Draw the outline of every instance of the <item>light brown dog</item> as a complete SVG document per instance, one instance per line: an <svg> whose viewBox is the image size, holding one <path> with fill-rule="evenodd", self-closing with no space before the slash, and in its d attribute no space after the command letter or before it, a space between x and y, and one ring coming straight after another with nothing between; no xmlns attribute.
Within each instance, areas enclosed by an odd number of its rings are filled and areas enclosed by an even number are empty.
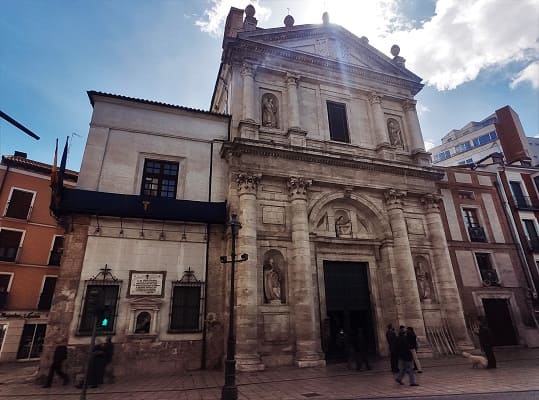
<svg viewBox="0 0 539 400"><path fill-rule="evenodd" d="M472 364L472 368L480 368L478 367L486 368L488 364L488 360L484 357L480 355L473 355L469 353L463 351L462 355L468 359L469 359Z"/></svg>

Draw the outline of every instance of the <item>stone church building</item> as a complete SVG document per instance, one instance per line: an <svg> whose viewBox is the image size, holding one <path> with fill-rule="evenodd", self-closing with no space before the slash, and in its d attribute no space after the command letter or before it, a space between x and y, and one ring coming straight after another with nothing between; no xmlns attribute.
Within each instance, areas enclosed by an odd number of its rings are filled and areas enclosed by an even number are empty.
<svg viewBox="0 0 539 400"><path fill-rule="evenodd" d="M254 6L243 10L232 8L226 21L222 59L209 112L97 92L88 92L94 109L77 190L66 190L57 214L67 228L66 247L41 365L48 365L55 344L68 343L72 370L76 370L89 346L87 291L97 285L105 285L113 322L99 334L112 334L118 350L114 363L120 373L134 373L142 367L155 372L219 366L225 353L230 268L219 263L219 257L230 253L230 230L225 223L231 214L237 214L240 224L236 254L248 253L248 261L236 264L236 357L238 370L257 370L276 365L318 366L344 357L339 333L363 331L373 354L388 355L385 334L387 324L414 326L425 356L430 353L429 334L437 333L459 350L472 348L441 219L437 186L445 171L431 165L430 156L425 150L413 97L422 89L421 79L407 69L396 45L391 48L391 57L372 47L366 37L359 38L330 21L326 13L321 24L295 26L293 16L286 16L283 28L258 29Z"/></svg>

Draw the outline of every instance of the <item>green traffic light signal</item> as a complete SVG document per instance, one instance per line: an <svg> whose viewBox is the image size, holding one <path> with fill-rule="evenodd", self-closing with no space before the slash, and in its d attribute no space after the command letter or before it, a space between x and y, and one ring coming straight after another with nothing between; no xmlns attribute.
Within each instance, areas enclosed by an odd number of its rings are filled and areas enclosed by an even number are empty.
<svg viewBox="0 0 539 400"><path fill-rule="evenodd" d="M109 322L108 318L104 317L101 322L101 327L107 327Z"/></svg>

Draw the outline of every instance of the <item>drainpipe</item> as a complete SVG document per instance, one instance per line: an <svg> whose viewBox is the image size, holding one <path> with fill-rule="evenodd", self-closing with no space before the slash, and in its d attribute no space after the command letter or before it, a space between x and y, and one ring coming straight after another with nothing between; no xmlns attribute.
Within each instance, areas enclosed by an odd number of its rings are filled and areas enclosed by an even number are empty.
<svg viewBox="0 0 539 400"><path fill-rule="evenodd" d="M522 245L515 223L514 219L509 208L508 201L499 176L499 172L496 172L496 180L494 184L501 199L505 216L509 222L511 235L514 241L517 245L517 252L520 260L524 268L525 276L533 299L537 299L537 291L532 276ZM532 308L531 316L537 327L534 310Z"/></svg>
<svg viewBox="0 0 539 400"><path fill-rule="evenodd" d="M206 316L207 312L208 284L209 256L210 234L210 225L208 222L206 225L206 242L205 273L205 277L204 308L202 337L201 362L201 369L206 370L207 339L207 320ZM211 202L212 188L212 181L213 159L213 150L214 144L212 141L210 144L210 156L209 171L208 194L208 202Z"/></svg>

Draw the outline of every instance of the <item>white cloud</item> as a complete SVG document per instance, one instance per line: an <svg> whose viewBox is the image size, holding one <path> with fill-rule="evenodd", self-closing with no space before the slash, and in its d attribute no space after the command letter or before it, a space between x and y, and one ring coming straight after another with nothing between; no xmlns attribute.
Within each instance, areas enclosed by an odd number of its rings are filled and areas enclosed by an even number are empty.
<svg viewBox="0 0 539 400"><path fill-rule="evenodd" d="M425 148L426 151L430 151L430 149L431 149L437 145L433 142L429 140L425 140L424 142Z"/></svg>
<svg viewBox="0 0 539 400"><path fill-rule="evenodd" d="M416 109L419 117L420 117L431 111L429 107L421 104L417 104Z"/></svg>
<svg viewBox="0 0 539 400"><path fill-rule="evenodd" d="M512 89L513 88L520 84L524 84L528 80L534 89L539 89L539 61L530 64L516 75L513 78L510 85Z"/></svg>
<svg viewBox="0 0 539 400"><path fill-rule="evenodd" d="M420 23L419 27L413 29L410 18L400 14L401 0L374 0L362 2L355 0L336 0L329 2L322 0L294 0L291 12L298 24L320 23L323 10L329 12L331 22L341 25L358 36L367 36L371 44L388 55L391 45L397 43L401 49L401 55L407 59L407 67L439 90L453 89L466 82L476 79L479 73L485 69L503 67L514 61L531 62L539 60L539 0L437 0L434 15ZM220 34L230 6L245 8L246 2L230 0L212 0L212 5L196 23L203 31L216 35ZM261 21L270 17L271 10L261 4L272 6L279 17L271 20L271 26L278 26L284 15L280 2L274 3L269 0L252 1L257 11L256 17ZM536 71L532 69L523 72L513 80L513 86L526 80L534 82L532 74Z"/></svg>
<svg viewBox="0 0 539 400"><path fill-rule="evenodd" d="M249 1L243 0L212 0L212 4L211 8L205 10L202 18L197 20L195 23L203 31L216 36L221 34L227 16L231 7L243 9L249 4L252 4L256 10L255 18L259 20L264 20L268 18L271 13L270 9L260 5L258 0Z"/></svg>

